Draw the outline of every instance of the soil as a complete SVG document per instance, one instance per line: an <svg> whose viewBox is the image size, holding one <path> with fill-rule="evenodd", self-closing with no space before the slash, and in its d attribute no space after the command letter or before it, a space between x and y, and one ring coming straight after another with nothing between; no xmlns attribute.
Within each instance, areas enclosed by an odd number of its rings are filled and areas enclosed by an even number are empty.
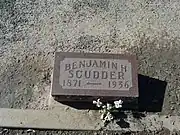
<svg viewBox="0 0 180 135"><path fill-rule="evenodd" d="M180 132L174 131L172 132L167 129L163 129L158 131L147 131L135 132L125 131L127 132L121 131L69 131L47 130L46 131L42 130L35 130L31 131L33 130L19 129L1 129L0 132L3 135L179 135L180 133Z"/></svg>
<svg viewBox="0 0 180 135"><path fill-rule="evenodd" d="M149 113L157 113L160 115L169 115L180 116L180 59L180 25L180 1L149 0L141 0L133 1L129 0L125 1L121 0L93 0L95 1L81 0L70 1L62 0L54 0L49 1L45 0L1 0L0 3L0 91L0 108L36 109L49 109L49 99L52 72L53 68L54 52L59 51L109 53L132 53L137 55L139 63L138 72L141 78L149 77L149 84L156 82L156 87L144 87L142 84L142 89L147 89L147 91L154 90L154 92L146 96L150 97L144 106L149 106L148 110L143 109ZM58 131L62 134L86 134L96 133L90 131L84 132ZM24 131L7 130L12 134L22 134ZM159 94L161 102L159 106L154 106L157 105ZM164 129L163 131L156 131L160 134L168 131ZM48 133L48 131L42 131L42 134ZM156 99L156 101L151 102L152 99ZM136 133L127 133L131 135ZM149 133L144 131L143 134ZM156 107L158 111L155 111ZM154 111L148 111L149 109Z"/></svg>

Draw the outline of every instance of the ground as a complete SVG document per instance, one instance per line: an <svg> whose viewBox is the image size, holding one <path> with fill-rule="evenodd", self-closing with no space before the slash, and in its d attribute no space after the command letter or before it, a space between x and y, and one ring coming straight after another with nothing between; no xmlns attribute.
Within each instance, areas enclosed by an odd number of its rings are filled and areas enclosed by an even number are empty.
<svg viewBox="0 0 180 135"><path fill-rule="evenodd" d="M167 83L162 111L158 115L169 115L180 116L180 59L180 2L177 0L138 0L134 1L130 0L73 0L75 1L67 0L1 0L0 3L0 64L0 108L37 109L50 109L48 97L50 90L51 78L53 66L54 52L59 51L81 52L116 53L129 53L136 54L138 58L138 73L145 76L163 81Z"/></svg>
<svg viewBox="0 0 180 135"><path fill-rule="evenodd" d="M169 130L165 129L164 129L157 131L149 131L133 132L124 132L112 131L114 132L110 131L65 131L51 130L47 131L46 129L46 131L42 130L34 130L34 132L28 130L24 130L11 129L7 130L2 130L0 133L2 132L2 135L72 135L70 134L75 135L178 135L180 132L175 131L171 132Z"/></svg>

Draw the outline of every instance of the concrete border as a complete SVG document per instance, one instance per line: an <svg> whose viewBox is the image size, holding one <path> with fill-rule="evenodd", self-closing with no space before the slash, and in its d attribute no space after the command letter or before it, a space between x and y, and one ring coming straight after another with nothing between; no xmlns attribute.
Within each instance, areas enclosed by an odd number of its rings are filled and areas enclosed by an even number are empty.
<svg viewBox="0 0 180 135"><path fill-rule="evenodd" d="M0 111L0 127L17 128L23 128L40 129L44 129L77 130L99 130L103 127L101 122L99 118L99 114L97 112L93 111L81 111L69 108L63 109L65 108L55 108L51 110L34 110L26 109L28 110L14 109L9 109L1 108ZM180 128L180 116L172 116L166 117L168 116L151 115L147 115L147 116L139 120L134 120L131 116L127 118L127 122L131 124L129 128L121 128L119 127L114 123L109 124L105 129L108 130L115 130L134 131L138 131L149 130L153 131L161 129L165 127L171 131L176 130L178 131Z"/></svg>
<svg viewBox="0 0 180 135"><path fill-rule="evenodd" d="M72 130L99 130L101 126L100 125L99 121L95 120L96 116L89 117L91 116L89 115L88 117L87 113L85 113L82 111L71 111L59 109L47 110L32 110L26 109L28 110L14 109L6 109L2 108L1 110L0 108L0 127L22 128L29 128L48 129L62 129L67 130L65 129Z"/></svg>

